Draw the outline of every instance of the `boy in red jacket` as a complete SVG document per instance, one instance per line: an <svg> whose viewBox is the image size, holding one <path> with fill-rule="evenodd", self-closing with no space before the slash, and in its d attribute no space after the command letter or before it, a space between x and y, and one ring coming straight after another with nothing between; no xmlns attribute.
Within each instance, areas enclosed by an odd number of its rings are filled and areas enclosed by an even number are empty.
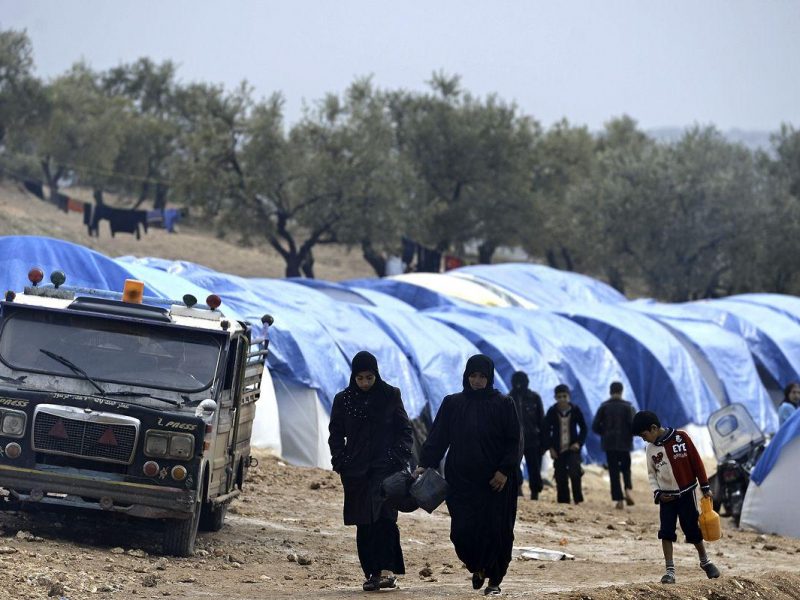
<svg viewBox="0 0 800 600"><path fill-rule="evenodd" d="M648 443L646 453L649 480L654 493L654 502L660 505L660 528L657 536L661 540L667 571L661 579L662 584L675 584L675 567L673 559L673 543L677 541L676 526L678 520L687 542L695 545L700 559L700 566L709 578L720 577L720 572L707 556L698 522L698 513L695 496L695 489L699 483L703 496L711 497L711 492L703 463L692 441L684 431L662 427L656 414L649 411L640 411L633 418L632 431Z"/></svg>

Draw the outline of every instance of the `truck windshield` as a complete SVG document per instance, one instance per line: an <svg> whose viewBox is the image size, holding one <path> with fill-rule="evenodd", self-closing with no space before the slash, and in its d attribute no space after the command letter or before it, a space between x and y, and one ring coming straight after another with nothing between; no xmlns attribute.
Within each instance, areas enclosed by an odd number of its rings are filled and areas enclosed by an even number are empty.
<svg viewBox="0 0 800 600"><path fill-rule="evenodd" d="M199 391L210 386L216 372L221 350L219 342L208 333L183 329L44 311L26 311L7 316L0 333L0 360L14 369L77 377L75 371L62 362L52 359L48 353L63 357L81 369L94 380L189 392Z"/></svg>

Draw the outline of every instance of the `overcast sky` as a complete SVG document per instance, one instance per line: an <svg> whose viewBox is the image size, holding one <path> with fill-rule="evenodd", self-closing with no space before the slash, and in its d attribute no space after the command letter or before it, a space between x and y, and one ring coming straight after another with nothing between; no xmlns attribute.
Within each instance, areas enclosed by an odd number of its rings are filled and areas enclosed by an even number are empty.
<svg viewBox="0 0 800 600"><path fill-rule="evenodd" d="M179 79L217 82L232 87L245 78L261 97L280 90L286 98L286 119L291 123L300 116L303 102L313 102L328 92L342 92L355 77L371 74L380 88L423 89L435 69L462 76L463 86L479 96L495 92L547 126L562 118L598 129L611 117L628 113L645 128L713 123L723 130L732 128L774 130L784 121L800 127L800 0L553 0L546 2L527 0L287 0L283 2L224 0L0 0L0 28L26 29L33 42L38 75L51 78L82 58L99 70L147 56L157 61L171 59L179 65Z"/></svg>

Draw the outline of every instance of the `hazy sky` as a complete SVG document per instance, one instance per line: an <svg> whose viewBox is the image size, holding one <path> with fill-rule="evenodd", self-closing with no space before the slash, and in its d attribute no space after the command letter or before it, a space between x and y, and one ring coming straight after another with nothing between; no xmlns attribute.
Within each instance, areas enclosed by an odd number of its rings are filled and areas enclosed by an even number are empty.
<svg viewBox="0 0 800 600"><path fill-rule="evenodd" d="M341 92L357 76L372 75L378 87L422 89L434 70L462 75L464 87L479 95L495 92L547 125L563 117L598 130L607 119L627 112L645 128L714 123L723 130L731 128L774 130L784 121L800 127L800 0L552 0L548 2L487 0L288 0L284 2L227 0L0 0L0 28L26 29L33 42L39 76L56 76L81 57L100 70L144 56L178 62L180 79L219 82L231 87L246 78L261 97L280 90L285 95L287 121L298 119L304 102L313 102L328 92Z"/></svg>

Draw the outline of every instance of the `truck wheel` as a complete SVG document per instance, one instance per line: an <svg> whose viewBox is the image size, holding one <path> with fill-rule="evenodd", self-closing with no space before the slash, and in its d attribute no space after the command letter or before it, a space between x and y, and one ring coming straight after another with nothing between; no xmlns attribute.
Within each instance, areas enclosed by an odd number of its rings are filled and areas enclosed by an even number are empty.
<svg viewBox="0 0 800 600"><path fill-rule="evenodd" d="M205 531L214 532L218 531L222 528L227 511L228 503L214 505L210 502L205 502L203 506L201 514L199 526L200 530Z"/></svg>
<svg viewBox="0 0 800 600"><path fill-rule="evenodd" d="M165 554L182 557L188 557L193 555L194 551L194 546L199 524L201 509L200 503L198 502L192 515L187 519L168 519L165 524L163 535L163 550Z"/></svg>

